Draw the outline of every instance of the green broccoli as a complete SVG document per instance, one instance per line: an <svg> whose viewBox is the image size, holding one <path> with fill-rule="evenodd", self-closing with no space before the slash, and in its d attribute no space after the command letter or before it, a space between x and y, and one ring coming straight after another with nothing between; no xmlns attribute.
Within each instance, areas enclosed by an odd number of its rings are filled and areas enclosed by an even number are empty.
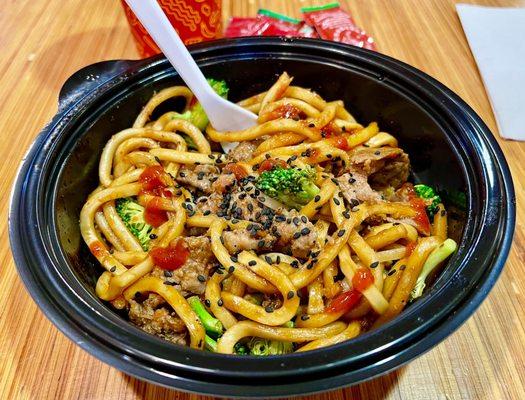
<svg viewBox="0 0 525 400"><path fill-rule="evenodd" d="M465 193L457 190L452 190L448 191L442 191L440 194L443 199L447 205L452 205L463 211L465 211L467 207L467 201Z"/></svg>
<svg viewBox="0 0 525 400"><path fill-rule="evenodd" d="M240 342L239 342L234 345L235 354L240 355L247 355L249 354L249 350L245 344Z"/></svg>
<svg viewBox="0 0 525 400"><path fill-rule="evenodd" d="M294 351L293 344L292 342L287 342L275 340L261 339L263 338L253 337L248 344L250 351L250 355L258 356L279 355L291 353Z"/></svg>
<svg viewBox="0 0 525 400"><path fill-rule="evenodd" d="M431 219L438 210L438 206L441 202L441 198L432 187L422 184L414 185L414 189L417 196L425 200L428 204L426 208L428 214Z"/></svg>
<svg viewBox="0 0 525 400"><path fill-rule="evenodd" d="M223 326L221 322L210 314L197 296L193 296L187 299L187 300L191 308L195 311L207 332L212 333L219 335L223 334Z"/></svg>
<svg viewBox="0 0 525 400"><path fill-rule="evenodd" d="M452 254L456 250L457 246L456 242L450 238L447 239L439 246L431 252L423 266L421 271L418 277L415 285L410 295L410 299L413 300L422 295L426 284L425 282L428 276L432 271Z"/></svg>
<svg viewBox="0 0 525 400"><path fill-rule="evenodd" d="M148 251L150 242L150 235L153 229L153 227L145 222L144 215L145 208L138 203L134 197L128 197L126 198L121 198L116 200L116 211L128 229L138 240L144 251Z"/></svg>
<svg viewBox="0 0 525 400"><path fill-rule="evenodd" d="M211 352L217 352L217 342L209 336L207 335L205 335L205 349Z"/></svg>
<svg viewBox="0 0 525 400"><path fill-rule="evenodd" d="M307 167L303 169L294 167L284 168L279 165L270 170L262 172L257 181L256 186L270 197L275 198L292 208L299 209L310 201L319 193L320 189L315 185L314 181L316 177L316 171L311 167Z"/></svg>
<svg viewBox="0 0 525 400"><path fill-rule="evenodd" d="M177 114L174 118L186 119L202 131L205 129L209 121L200 103L196 102L189 110L182 114ZM224 80L216 80L208 77L207 81L214 91L222 97L227 99L229 88ZM186 142L188 143L188 147L192 148L191 145L185 137Z"/></svg>

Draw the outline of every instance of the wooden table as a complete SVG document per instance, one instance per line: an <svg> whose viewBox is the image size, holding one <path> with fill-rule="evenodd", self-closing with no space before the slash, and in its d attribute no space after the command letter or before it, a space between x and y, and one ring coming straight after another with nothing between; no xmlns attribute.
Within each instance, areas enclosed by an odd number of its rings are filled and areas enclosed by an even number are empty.
<svg viewBox="0 0 525 400"><path fill-rule="evenodd" d="M42 314L26 292L17 275L9 248L7 220L9 194L19 161L36 134L55 112L58 91L67 77L83 66L101 60L138 57L122 11L117 1L99 0L2 0L0 7L0 147L1 195L0 292L0 399L196 399L201 397L164 389L132 378L90 356L62 335ZM514 175L519 208L515 238L508 262L497 285L477 312L463 327L430 352L395 372L354 387L308 398L313 399L525 399L525 313L525 279L524 192L525 170L525 144L498 139ZM497 131L487 96L455 11L453 0L351 0L341 2L351 11L357 22L375 38L380 51L406 62L432 75L463 97L481 116L493 132ZM260 6L299 17L299 7L328 2L299 0L224 0L224 21L231 15L254 15ZM474 3L498 6L525 6L525 1L485 0Z"/></svg>

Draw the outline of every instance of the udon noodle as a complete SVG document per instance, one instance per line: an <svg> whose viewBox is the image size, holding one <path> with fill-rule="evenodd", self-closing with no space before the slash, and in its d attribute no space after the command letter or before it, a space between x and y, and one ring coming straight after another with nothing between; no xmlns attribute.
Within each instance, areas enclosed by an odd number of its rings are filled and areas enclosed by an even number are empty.
<svg viewBox="0 0 525 400"><path fill-rule="evenodd" d="M292 78L284 72L268 90L237 103L258 115L257 126L242 131L219 132L209 124L194 121L203 114L188 88L177 85L154 94L130 128L114 134L104 147L99 163L99 184L86 201L79 216L82 238L105 271L97 278L96 295L128 314L130 321L142 329L170 341L200 349L231 354L278 354L316 349L349 340L396 317L421 292L427 273L440 264L454 251L455 245L447 236L447 214L442 203L421 195L409 181L409 160L393 135L381 131L375 121L365 126L357 122L341 100L327 101L311 90L291 85ZM186 108L153 117L158 105L175 98L185 99ZM238 142L229 155L221 152L220 142Z"/></svg>

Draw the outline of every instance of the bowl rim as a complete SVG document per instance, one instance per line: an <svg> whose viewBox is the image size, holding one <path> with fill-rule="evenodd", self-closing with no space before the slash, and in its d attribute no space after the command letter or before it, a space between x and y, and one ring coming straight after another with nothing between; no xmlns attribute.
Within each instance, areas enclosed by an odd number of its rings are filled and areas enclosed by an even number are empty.
<svg viewBox="0 0 525 400"><path fill-rule="evenodd" d="M32 266L36 258L57 259L57 254L27 255L27 244L23 239L29 232L21 230L22 214L29 200L24 197L25 190L37 188L33 171L40 165L37 158L48 152L55 137L75 119L75 114L92 106L100 95L111 91L143 74L166 70L167 62L160 57L124 63L116 76L92 86L85 92L71 98L69 93L61 93L61 106L59 111L36 139L21 163L11 195L9 217L9 230L11 246L19 274L31 295L50 320L67 336L96 357L130 374L165 386L202 393L245 397L256 395L267 397L272 396L311 393L365 380L398 367L426 351L457 329L477 308L495 282L502 269L510 247L515 221L515 197L510 172L500 148L489 130L469 106L447 88L429 76L401 62L381 54L351 46L318 40L271 38L244 38L223 40L192 46L192 53L203 62L217 59L209 54L230 49L248 52L257 50L263 55L266 48L281 49L295 59L293 52L299 49L315 50L341 56L349 56L380 68L386 65L415 79L435 97L440 95L447 100L447 106L461 109L466 120L476 134L478 145L486 152L485 156L490 165L481 166L486 178L497 186L484 187L486 198L490 190L501 190L504 200L497 210L494 205L484 204L485 215L496 212L504 226L494 237L499 237L498 252L486 264L490 264L476 280L477 288L471 287L461 302L452 309L440 310L440 317L433 321L434 329L430 332L424 324L420 327L414 326L415 330L420 332L418 340L406 340L405 336L391 343L390 349L380 349L367 355L367 361L374 364L359 367L365 360L353 360L354 369L347 371L348 360L344 360L346 343L307 353L288 356L256 359L257 364L267 364L266 373L256 374L247 367L254 365L251 357L243 357L242 370L230 374L230 378L251 374L261 383L250 385L241 385L234 383L221 383L213 373L202 368L184 370L182 365L172 366L170 371L176 371L175 377L158 369L159 357L137 353L135 348L125 353L118 350L119 341L109 337L104 330L88 330L62 306L57 305L55 297L44 284ZM340 369L340 374L329 377L320 373L319 379L294 383L287 382L264 384L263 379L283 379L296 373L282 370L289 359L297 358L296 366L305 363L299 372L311 375L322 372L319 365L310 369L308 359L316 358L335 365L323 366L322 371ZM379 329L354 340L354 344L363 342L372 336L379 337L390 327L413 318L416 311L429 302L432 296L425 296L417 308L407 310L402 316ZM216 358L220 364L241 357L212 355L190 349L178 350L183 356L178 363L203 358ZM134 337L154 343L162 350L167 343L134 328ZM57 274L52 285L68 285ZM389 359L381 360L384 353L389 353ZM465 138L448 138L456 140Z"/></svg>

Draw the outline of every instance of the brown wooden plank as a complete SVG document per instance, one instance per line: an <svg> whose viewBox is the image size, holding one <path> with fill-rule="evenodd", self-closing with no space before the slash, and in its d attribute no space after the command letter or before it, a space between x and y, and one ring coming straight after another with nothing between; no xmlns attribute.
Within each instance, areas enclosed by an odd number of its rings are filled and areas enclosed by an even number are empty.
<svg viewBox="0 0 525 400"><path fill-rule="evenodd" d="M0 245L0 399L202 399L198 396L179 393L136 380L98 361L69 341L45 319L24 289L16 273L9 248L7 230L7 210L9 194L18 163L36 134L55 112L58 91L67 77L82 66L101 60L138 57L118 1L92 0L47 1L43 0L4 0L0 5L0 94L0 174L3 178L0 185ZM508 159L515 180L518 204L517 230L510 257L501 278L487 300L470 320L454 335L425 355L395 372L355 387L305 398L312 399L521 399L525 392L525 316L524 280L525 248L524 221L525 143L506 141L497 138ZM430 74L458 93L478 112L493 131L497 132L487 97L454 8L454 0L346 0L341 2L351 11L357 22L375 38L380 51L404 61ZM323 4L328 1L287 0L223 0L223 22L233 15L253 15L260 6L298 17L300 6ZM472 3L497 6L525 6L525 1L501 0L464 1Z"/></svg>

